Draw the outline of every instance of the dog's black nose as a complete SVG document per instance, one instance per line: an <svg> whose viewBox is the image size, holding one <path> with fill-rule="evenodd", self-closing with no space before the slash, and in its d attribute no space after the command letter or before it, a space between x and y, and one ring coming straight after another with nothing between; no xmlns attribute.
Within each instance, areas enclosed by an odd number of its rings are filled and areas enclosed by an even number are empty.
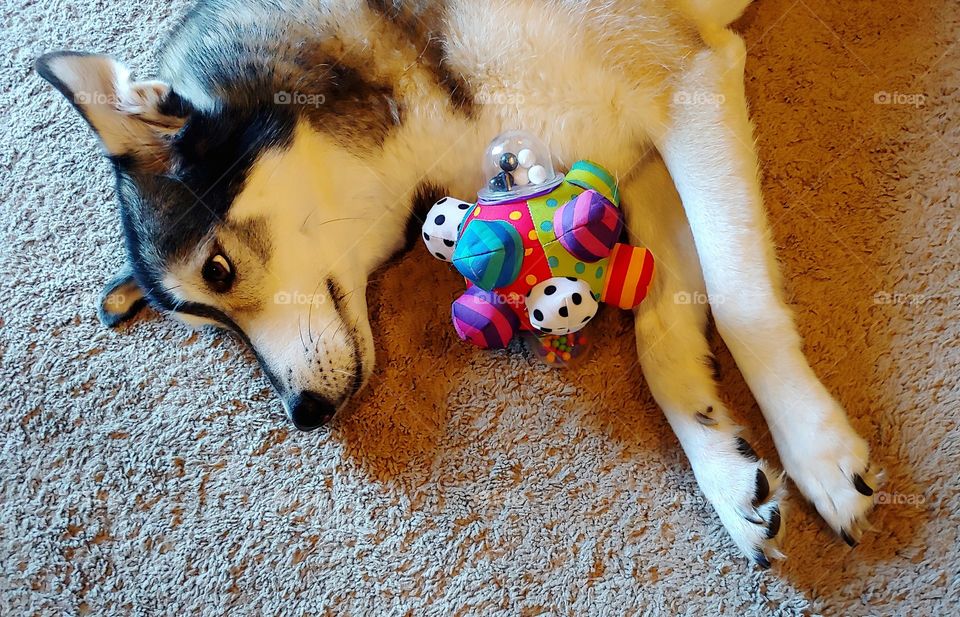
<svg viewBox="0 0 960 617"><path fill-rule="evenodd" d="M310 431L318 428L329 422L337 411L335 405L323 397L312 392L303 392L290 402L290 412L291 418L296 428L305 431Z"/></svg>

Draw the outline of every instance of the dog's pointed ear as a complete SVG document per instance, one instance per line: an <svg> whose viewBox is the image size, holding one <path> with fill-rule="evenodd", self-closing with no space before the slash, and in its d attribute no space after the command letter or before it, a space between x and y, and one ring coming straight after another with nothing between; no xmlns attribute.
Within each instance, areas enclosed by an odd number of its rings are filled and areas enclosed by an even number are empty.
<svg viewBox="0 0 960 617"><path fill-rule="evenodd" d="M134 317L146 304L145 296L134 278L129 266L124 266L111 281L106 284L101 294L98 310L98 315L102 323L108 327L112 328Z"/></svg>
<svg viewBox="0 0 960 617"><path fill-rule="evenodd" d="M130 70L110 57L72 52L57 52L42 56L36 63L36 72L61 92L74 106L98 135L107 153L113 156L140 155L151 163L167 162L162 152L169 149L169 141L183 126L191 109L188 103L173 92L168 84L158 81L131 81Z"/></svg>

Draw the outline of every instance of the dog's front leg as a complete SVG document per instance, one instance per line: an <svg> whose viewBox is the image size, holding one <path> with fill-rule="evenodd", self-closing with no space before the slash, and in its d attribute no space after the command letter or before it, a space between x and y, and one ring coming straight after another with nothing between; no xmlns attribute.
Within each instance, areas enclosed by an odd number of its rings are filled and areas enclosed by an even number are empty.
<svg viewBox="0 0 960 617"><path fill-rule="evenodd" d="M769 425L786 471L834 530L852 545L859 539L878 479L870 467L867 444L851 427L844 411L819 381L805 359L791 314L781 296L777 264L760 193L756 158L743 88L744 44L737 34L724 30L704 34L709 46L690 58L675 87L669 124L656 141L675 181L694 236L716 324L760 406Z"/></svg>
<svg viewBox="0 0 960 617"><path fill-rule="evenodd" d="M714 376L713 359L705 333L707 318L706 296L692 237L670 177L658 157L652 161L621 187L629 239L652 250L657 262L654 288L636 312L637 347L643 372L652 393L665 414L689 459L700 487L736 544L749 558L767 568L772 558L779 557L778 538L783 531L781 473L759 459L730 418L718 395Z"/></svg>

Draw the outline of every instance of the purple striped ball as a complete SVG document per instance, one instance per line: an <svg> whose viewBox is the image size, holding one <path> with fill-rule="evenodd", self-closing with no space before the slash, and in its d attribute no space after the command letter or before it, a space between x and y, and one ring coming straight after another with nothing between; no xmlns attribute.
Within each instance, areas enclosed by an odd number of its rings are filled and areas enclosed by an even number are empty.
<svg viewBox="0 0 960 617"><path fill-rule="evenodd" d="M623 225L621 211L596 191L587 190L557 210L554 217L554 231L562 246L578 260L589 263L595 262L607 257L621 236Z"/></svg>
<svg viewBox="0 0 960 617"><path fill-rule="evenodd" d="M485 349L505 348L519 328L519 318L511 307L500 300L497 294L486 291L477 286L470 286L452 305L452 318L455 329L461 339Z"/></svg>

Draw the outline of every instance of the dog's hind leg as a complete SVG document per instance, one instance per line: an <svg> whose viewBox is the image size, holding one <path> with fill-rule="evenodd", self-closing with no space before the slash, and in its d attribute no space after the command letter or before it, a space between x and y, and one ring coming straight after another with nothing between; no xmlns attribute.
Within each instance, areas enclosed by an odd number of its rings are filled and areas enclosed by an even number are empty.
<svg viewBox="0 0 960 617"><path fill-rule="evenodd" d="M694 238L716 324L765 415L786 472L834 530L852 545L859 539L878 479L869 464L867 443L852 429L844 411L816 377L802 353L800 339L782 296L777 264L760 193L757 163L743 87L744 44L735 33L719 29L703 33L708 46L689 58L683 72L677 76L669 124L656 140L681 196Z"/></svg>
<svg viewBox="0 0 960 617"><path fill-rule="evenodd" d="M758 458L729 417L717 394L712 357L705 332L707 323L705 293L692 237L676 192L662 162L658 157L622 186L623 203L631 242L649 247L657 261L654 289L636 312L637 344L641 366L652 393L664 412L690 461L699 485L738 547L750 558L763 567L769 567L769 559L780 556L777 543L781 530L781 475Z"/></svg>

